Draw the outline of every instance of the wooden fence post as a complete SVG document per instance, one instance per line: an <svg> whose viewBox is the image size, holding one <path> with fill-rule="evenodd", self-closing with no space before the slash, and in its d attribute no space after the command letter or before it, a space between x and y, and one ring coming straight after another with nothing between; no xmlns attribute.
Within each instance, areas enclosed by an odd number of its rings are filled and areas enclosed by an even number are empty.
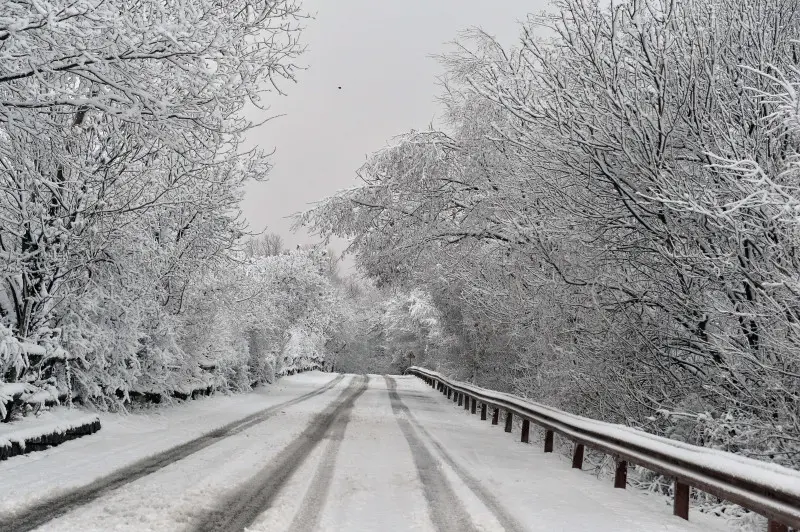
<svg viewBox="0 0 800 532"><path fill-rule="evenodd" d="M616 469L614 483L614 487L621 489L626 489L627 483L627 461L617 459Z"/></svg>
<svg viewBox="0 0 800 532"><path fill-rule="evenodd" d="M545 434L544 451L546 453L553 453L553 446L554 434L552 430L546 430Z"/></svg>
<svg viewBox="0 0 800 532"><path fill-rule="evenodd" d="M526 443L530 442L529 441L530 421L526 419L524 419L522 423L521 436L521 442Z"/></svg>
<svg viewBox="0 0 800 532"><path fill-rule="evenodd" d="M572 467L578 469L582 469L584 457L584 444L576 442L573 454Z"/></svg>
<svg viewBox="0 0 800 532"><path fill-rule="evenodd" d="M511 411L507 411L505 423L505 432L509 433L512 432L513 415Z"/></svg>
<svg viewBox="0 0 800 532"><path fill-rule="evenodd" d="M484 402L481 406L481 420L486 420L487 418L487 404L485 403Z"/></svg>
<svg viewBox="0 0 800 532"><path fill-rule="evenodd" d="M465 410L469 410L470 406L470 396L466 395L468 396L465 396L464 408Z"/></svg>
<svg viewBox="0 0 800 532"><path fill-rule="evenodd" d="M690 486L681 482L676 479L674 486L674 503L673 514L688 521L689 515Z"/></svg>
<svg viewBox="0 0 800 532"><path fill-rule="evenodd" d="M495 407L493 410L492 423L492 425L498 425L499 419L499 407Z"/></svg>
<svg viewBox="0 0 800 532"><path fill-rule="evenodd" d="M463 394L459 392L458 395L458 406L462 406L463 404L464 395Z"/></svg>
<svg viewBox="0 0 800 532"><path fill-rule="evenodd" d="M473 397L472 399L471 406L471 414L476 414L477 404L477 399Z"/></svg>
<svg viewBox="0 0 800 532"><path fill-rule="evenodd" d="M447 399L451 399L452 395L452 388L448 387L447 390Z"/></svg>

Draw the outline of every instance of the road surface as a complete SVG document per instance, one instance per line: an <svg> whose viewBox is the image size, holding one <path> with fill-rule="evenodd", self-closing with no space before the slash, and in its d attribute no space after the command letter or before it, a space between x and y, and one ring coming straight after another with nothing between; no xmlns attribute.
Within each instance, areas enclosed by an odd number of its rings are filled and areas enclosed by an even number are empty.
<svg viewBox="0 0 800 532"><path fill-rule="evenodd" d="M52 449L42 460L20 458L8 466L0 463L0 487L11 473L24 476L50 470L64 478L80 477L80 465L104 460L112 470L83 485L71 486L0 517L1 530L85 531L90 530L181 531L375 531L555 531L559 530L638 531L648 530L669 531L724 529L719 522L694 514L690 523L672 516L667 499L630 490L614 490L609 480L571 469L568 461L557 454L543 454L539 446L526 444L460 408L413 376L338 376L319 374L307 381L303 375L292 378L280 396L261 398L272 403L238 420L120 467L114 467L113 456L85 442L82 453L69 460L70 446L86 438ZM31 484L18 480L17 491Z"/></svg>

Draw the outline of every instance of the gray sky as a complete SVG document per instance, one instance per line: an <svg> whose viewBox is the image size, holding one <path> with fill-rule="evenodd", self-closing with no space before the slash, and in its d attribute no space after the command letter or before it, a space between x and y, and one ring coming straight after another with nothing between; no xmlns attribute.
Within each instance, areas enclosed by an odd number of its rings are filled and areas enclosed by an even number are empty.
<svg viewBox="0 0 800 532"><path fill-rule="evenodd" d="M435 99L439 92L435 78L443 72L438 63L428 56L446 51L446 43L455 39L460 31L478 25L508 46L518 37L517 21L523 20L529 12L542 10L546 3L540 0L304 0L305 10L316 14L316 19L308 20L303 39L309 50L299 61L309 68L299 73L297 85L286 86L287 96L273 99L270 113L284 115L251 132L249 140L276 152L272 160L274 168L267 182L251 184L247 189L242 208L252 230L266 229L282 235L288 247L312 241L306 234L291 233L289 215L308 208L313 202L357 183L355 173L364 161L366 155L382 147L394 136L412 129L422 129L435 120L440 111Z"/></svg>

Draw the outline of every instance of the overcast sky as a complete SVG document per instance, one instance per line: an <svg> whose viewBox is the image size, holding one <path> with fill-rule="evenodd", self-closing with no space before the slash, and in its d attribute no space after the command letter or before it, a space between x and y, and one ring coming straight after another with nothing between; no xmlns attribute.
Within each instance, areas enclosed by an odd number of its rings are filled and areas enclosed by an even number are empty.
<svg viewBox="0 0 800 532"><path fill-rule="evenodd" d="M309 67L298 75L298 84L285 87L288 95L271 101L271 113L284 115L251 132L249 140L276 151L272 160L274 168L267 182L251 184L247 189L242 209L253 231L264 229L282 235L288 247L312 241L306 234L292 234L287 217L295 212L307 209L311 203L356 183L355 172L364 161L366 155L382 147L394 136L412 129L423 129L441 114L435 100L439 90L435 79L443 71L431 55L446 51L446 43L455 39L460 31L478 25L507 45L516 41L519 32L517 22L525 19L527 13L541 10L546 4L540 0L304 0L305 10L315 14L315 19L308 21L303 40L309 49L299 62Z"/></svg>

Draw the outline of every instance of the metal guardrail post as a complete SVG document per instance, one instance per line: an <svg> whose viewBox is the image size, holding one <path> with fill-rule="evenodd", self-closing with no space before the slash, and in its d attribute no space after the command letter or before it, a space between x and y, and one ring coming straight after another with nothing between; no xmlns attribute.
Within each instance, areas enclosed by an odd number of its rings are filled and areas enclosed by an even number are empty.
<svg viewBox="0 0 800 532"><path fill-rule="evenodd" d="M689 515L689 508L690 486L676 480L674 484L674 499L673 514L688 521Z"/></svg>
<svg viewBox="0 0 800 532"><path fill-rule="evenodd" d="M620 489L626 489L627 483L627 461L623 460L617 459L615 475L614 483L614 487Z"/></svg>
<svg viewBox="0 0 800 532"><path fill-rule="evenodd" d="M544 449L544 453L552 453L553 451L554 438L554 434L552 430L546 430L545 434Z"/></svg>
<svg viewBox="0 0 800 532"><path fill-rule="evenodd" d="M584 457L584 445L581 443L576 443L573 451L572 468L577 469L582 469Z"/></svg>
<svg viewBox="0 0 800 532"><path fill-rule="evenodd" d="M789 532L788 526L778 522L770 520L768 526L768 532Z"/></svg>

